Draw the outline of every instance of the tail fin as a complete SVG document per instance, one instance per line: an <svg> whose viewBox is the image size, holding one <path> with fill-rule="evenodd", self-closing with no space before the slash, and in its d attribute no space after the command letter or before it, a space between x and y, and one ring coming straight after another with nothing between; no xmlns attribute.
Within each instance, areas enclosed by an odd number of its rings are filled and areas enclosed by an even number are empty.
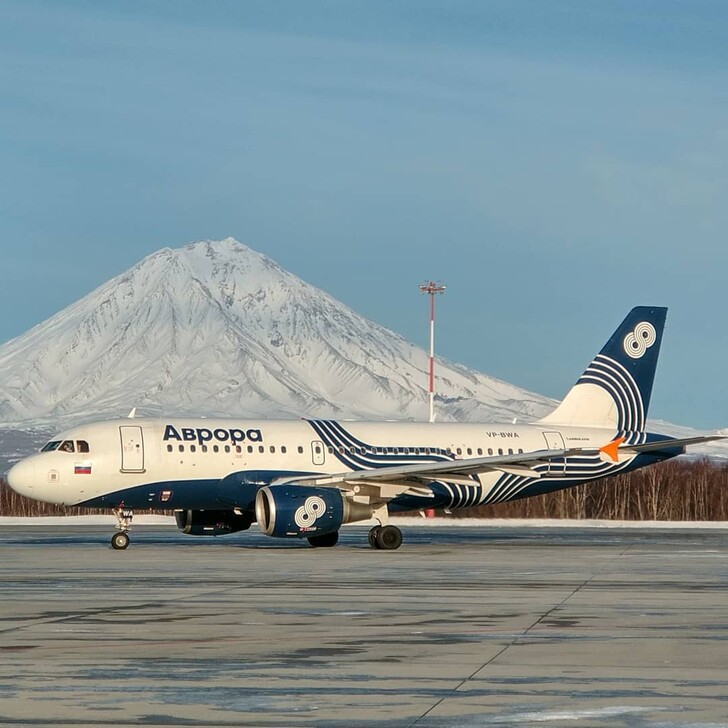
<svg viewBox="0 0 728 728"><path fill-rule="evenodd" d="M551 424L609 427L626 431L644 431L645 424L666 317L667 309L662 307L636 307L629 313L601 351L594 359L557 408L539 422Z"/></svg>

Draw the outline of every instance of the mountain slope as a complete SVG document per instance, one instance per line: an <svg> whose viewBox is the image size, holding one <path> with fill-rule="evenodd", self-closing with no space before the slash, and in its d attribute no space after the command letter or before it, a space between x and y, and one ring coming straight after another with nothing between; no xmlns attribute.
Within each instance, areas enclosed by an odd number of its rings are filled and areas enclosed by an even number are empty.
<svg viewBox="0 0 728 728"><path fill-rule="evenodd" d="M183 248L160 250L30 331L0 347L0 421L8 423L72 422L127 413L133 405L145 414L184 414L274 417L291 416L427 419L426 353L393 332L366 319L327 294L282 269L271 260L232 239L194 243ZM539 418L553 407L554 401L454 364L438 362L437 407L439 420L503 421Z"/></svg>

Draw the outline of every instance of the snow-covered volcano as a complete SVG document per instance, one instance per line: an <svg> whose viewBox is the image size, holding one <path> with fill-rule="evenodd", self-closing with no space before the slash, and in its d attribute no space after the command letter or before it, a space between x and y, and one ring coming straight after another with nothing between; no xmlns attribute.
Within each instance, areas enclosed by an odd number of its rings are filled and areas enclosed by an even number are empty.
<svg viewBox="0 0 728 728"><path fill-rule="evenodd" d="M194 243L179 249L162 249L30 331L0 347L0 423L66 423L127 413L135 405L143 415L178 414L276 417L289 416L426 419L428 410L426 386L427 354L393 332L361 316L327 294L280 268L275 262L232 239ZM439 420L509 421L534 419L553 409L554 401L457 365L439 362L437 380Z"/></svg>

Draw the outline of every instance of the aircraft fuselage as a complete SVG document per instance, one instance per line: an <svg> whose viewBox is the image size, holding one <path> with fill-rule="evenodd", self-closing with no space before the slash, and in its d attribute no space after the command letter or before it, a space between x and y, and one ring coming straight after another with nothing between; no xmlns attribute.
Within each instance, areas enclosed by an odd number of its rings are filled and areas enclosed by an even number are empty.
<svg viewBox="0 0 728 728"><path fill-rule="evenodd" d="M258 488L281 478L325 474L410 464L524 453L552 449L580 448L591 452L551 460L533 469L535 476L491 470L457 482L432 481L433 497L399 496L389 503L390 511L437 507L458 508L504 501L568 487L671 457L682 452L682 448L669 448L647 454L619 456L617 463L601 456L597 450L615 437L615 431L599 428L480 424L387 422L342 422L327 420L277 420L175 419L125 419L79 426L58 434L51 442L58 442L58 447L29 457L11 471L12 486L24 495L46 502L103 508L120 507L156 510L234 508L251 509ZM636 444L663 437L640 433L621 433ZM72 442L73 453L61 446Z"/></svg>

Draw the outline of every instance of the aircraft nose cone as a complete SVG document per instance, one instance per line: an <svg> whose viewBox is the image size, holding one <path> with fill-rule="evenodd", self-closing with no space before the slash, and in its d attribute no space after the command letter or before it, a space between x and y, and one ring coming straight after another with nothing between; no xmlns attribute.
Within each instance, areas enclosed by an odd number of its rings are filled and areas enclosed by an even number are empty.
<svg viewBox="0 0 728 728"><path fill-rule="evenodd" d="M22 460L12 467L7 474L7 482L14 491L21 495L32 496L33 490L35 483L35 463L28 460Z"/></svg>

